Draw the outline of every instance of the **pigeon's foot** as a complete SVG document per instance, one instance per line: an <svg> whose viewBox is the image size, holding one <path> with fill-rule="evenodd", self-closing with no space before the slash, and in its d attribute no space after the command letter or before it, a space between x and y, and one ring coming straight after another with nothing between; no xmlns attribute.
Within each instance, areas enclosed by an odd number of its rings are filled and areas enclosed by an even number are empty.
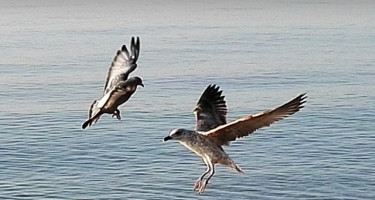
<svg viewBox="0 0 375 200"><path fill-rule="evenodd" d="M121 120L121 116L118 114L114 114L113 113L112 118L116 116L117 119L120 120Z"/></svg>
<svg viewBox="0 0 375 200"><path fill-rule="evenodd" d="M118 120L121 120L120 112L117 108L117 110L115 110L112 116L112 119L115 115Z"/></svg>

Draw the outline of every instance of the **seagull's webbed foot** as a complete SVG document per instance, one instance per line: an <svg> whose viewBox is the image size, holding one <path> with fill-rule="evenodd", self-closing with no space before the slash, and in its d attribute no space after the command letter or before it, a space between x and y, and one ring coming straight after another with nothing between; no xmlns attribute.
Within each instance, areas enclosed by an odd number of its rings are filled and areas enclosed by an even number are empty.
<svg viewBox="0 0 375 200"><path fill-rule="evenodd" d="M200 178L198 179L197 179L194 185L193 191L194 190L195 191L200 190L202 184L202 180Z"/></svg>
<svg viewBox="0 0 375 200"><path fill-rule="evenodd" d="M214 168L214 164L213 166L212 162L207 162L208 164L208 170L203 174L201 178L196 181L200 180L199 181L199 187L200 185L198 192L198 193L202 193L204 192L209 181L211 179L215 172ZM206 174L207 175L208 172L209 174L209 175L203 182L203 178Z"/></svg>
<svg viewBox="0 0 375 200"><path fill-rule="evenodd" d="M195 191L200 190L200 189L202 186L202 182L204 178L210 171L210 167L207 167L206 171L197 179L194 185L194 186L193 190Z"/></svg>
<svg viewBox="0 0 375 200"><path fill-rule="evenodd" d="M208 182L206 181L202 182L204 183L201 182L200 189L199 187L198 193L203 193L204 192Z"/></svg>

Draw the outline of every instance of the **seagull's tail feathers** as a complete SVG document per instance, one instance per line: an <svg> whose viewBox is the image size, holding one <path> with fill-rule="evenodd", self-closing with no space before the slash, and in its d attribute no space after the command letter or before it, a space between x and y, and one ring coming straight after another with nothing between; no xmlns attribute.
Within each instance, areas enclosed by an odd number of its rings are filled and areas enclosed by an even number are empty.
<svg viewBox="0 0 375 200"><path fill-rule="evenodd" d="M244 174L244 173L238 165L236 165L233 161L230 163L230 167L235 170L240 174Z"/></svg>
<svg viewBox="0 0 375 200"><path fill-rule="evenodd" d="M244 173L238 165L236 165L234 161L229 158L230 159L223 160L222 159L219 163L223 165L227 166L236 171L240 174L244 174Z"/></svg>

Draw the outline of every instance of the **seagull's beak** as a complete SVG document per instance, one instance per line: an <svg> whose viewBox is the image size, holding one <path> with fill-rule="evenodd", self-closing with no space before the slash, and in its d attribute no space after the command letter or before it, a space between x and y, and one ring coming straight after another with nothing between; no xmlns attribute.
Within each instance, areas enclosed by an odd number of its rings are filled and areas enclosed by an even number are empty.
<svg viewBox="0 0 375 200"><path fill-rule="evenodd" d="M163 140L163 142L165 142L172 139L172 137L170 136L166 136Z"/></svg>

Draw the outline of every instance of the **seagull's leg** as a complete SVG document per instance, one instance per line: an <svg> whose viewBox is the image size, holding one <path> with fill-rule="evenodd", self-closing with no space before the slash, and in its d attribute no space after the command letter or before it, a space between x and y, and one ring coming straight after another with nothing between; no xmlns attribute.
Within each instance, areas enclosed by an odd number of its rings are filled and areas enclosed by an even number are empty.
<svg viewBox="0 0 375 200"><path fill-rule="evenodd" d="M205 181L204 181L199 190L199 193L203 193L207 185L209 180L211 179L215 172L214 165L211 160L208 160L208 164L209 164L210 171L209 175Z"/></svg>
<svg viewBox="0 0 375 200"><path fill-rule="evenodd" d="M194 185L194 186L193 190L195 191L201 187L202 183L202 179L210 172L210 168L208 163L204 157L203 160L205 163L207 167L205 172L197 179Z"/></svg>

